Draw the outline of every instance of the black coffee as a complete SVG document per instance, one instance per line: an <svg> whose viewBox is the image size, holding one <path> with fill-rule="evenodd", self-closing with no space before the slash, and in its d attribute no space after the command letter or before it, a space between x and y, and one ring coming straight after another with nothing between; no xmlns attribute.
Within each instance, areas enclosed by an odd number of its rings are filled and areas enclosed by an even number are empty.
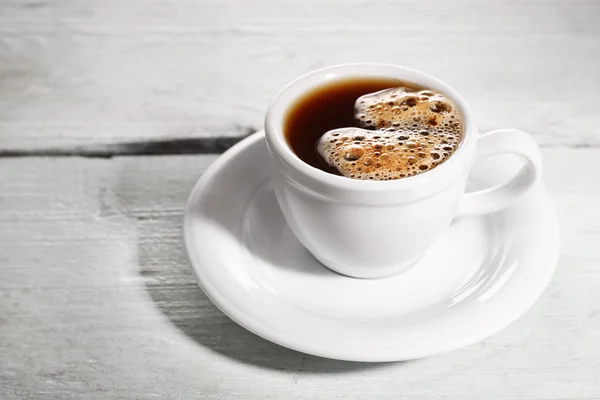
<svg viewBox="0 0 600 400"><path fill-rule="evenodd" d="M447 159L458 146L462 138L462 118L454 104L442 94L405 82L393 79L371 78L354 79L333 82L321 86L306 94L292 105L286 116L284 130L285 137L294 152L307 164L328 172L356 179L385 180L396 179L419 174L435 167Z"/></svg>

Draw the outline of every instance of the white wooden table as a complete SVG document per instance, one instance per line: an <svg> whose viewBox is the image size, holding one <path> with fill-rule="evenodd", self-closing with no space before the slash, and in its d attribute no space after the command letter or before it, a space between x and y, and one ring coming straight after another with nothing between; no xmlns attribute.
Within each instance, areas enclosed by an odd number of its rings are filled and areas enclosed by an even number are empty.
<svg viewBox="0 0 600 400"><path fill-rule="evenodd" d="M594 1L362 1L124 0L0 0L0 399L193 399L334 399L598 400L600 396L600 33L600 2ZM217 310L196 285L183 250L180 231L184 201L196 180L225 147L260 127L266 106L279 88L295 76L321 66L348 61L380 61L407 65L432 73L456 87L471 104L482 130L512 126L531 132L543 148L546 183L559 211L562 230L561 260L552 283L535 307L510 327L479 344L447 354L407 363L367 364L339 362L300 354L270 343L242 329Z"/></svg>

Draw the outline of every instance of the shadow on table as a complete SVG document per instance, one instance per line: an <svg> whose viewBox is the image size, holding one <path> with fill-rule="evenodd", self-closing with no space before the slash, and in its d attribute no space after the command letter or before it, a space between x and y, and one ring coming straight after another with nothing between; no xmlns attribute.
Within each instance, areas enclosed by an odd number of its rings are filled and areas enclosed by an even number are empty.
<svg viewBox="0 0 600 400"><path fill-rule="evenodd" d="M144 242L141 242L139 250L140 264L140 273L145 279L147 291L158 308L180 331L197 343L211 350L240 362L275 370L320 373L334 373L347 372L365 369L383 368L387 363L362 363L333 360L305 354L285 348L261 338L241 327L227 317L209 300L190 275L184 271L178 271L179 277L175 278L172 266L145 265L147 254ZM174 244L168 254L175 254L182 250ZM162 282L173 282L174 278L180 282L168 284ZM145 235L140 231L140 238Z"/></svg>
<svg viewBox="0 0 600 400"><path fill-rule="evenodd" d="M163 167L158 158L149 164L147 171L137 166L131 169L125 164L117 190L119 200L129 217L137 219L139 274L143 280L148 294L159 310L185 335L200 345L222 355L243 363L273 370L318 373L339 373L387 367L389 363L362 363L333 360L309 355L294 351L262 339L238 325L217 309L198 286L188 263L180 233L182 213L173 213L169 203L165 205L166 213L156 209L147 214L148 204L165 204L165 193L173 184L172 176L178 176L177 185L186 187L185 191L179 190L173 195L182 199L169 198L169 202L175 201L185 205L186 197L199 176L192 171L182 173L181 167L158 174L150 169ZM153 175L146 179L141 174ZM150 180L154 189L147 187Z"/></svg>
<svg viewBox="0 0 600 400"><path fill-rule="evenodd" d="M160 310L169 318L170 322L182 331L187 336L199 344L222 355L246 364L250 364L269 369L286 371L320 373L333 373L348 372L366 369L382 368L387 364L363 363L332 360L305 354L288 349L268 341L257 336L238 325L223 314L208 300L198 286L183 288L179 290L162 290L150 287L149 292ZM181 308L181 304L187 304L187 316L182 315L181 311L173 311Z"/></svg>

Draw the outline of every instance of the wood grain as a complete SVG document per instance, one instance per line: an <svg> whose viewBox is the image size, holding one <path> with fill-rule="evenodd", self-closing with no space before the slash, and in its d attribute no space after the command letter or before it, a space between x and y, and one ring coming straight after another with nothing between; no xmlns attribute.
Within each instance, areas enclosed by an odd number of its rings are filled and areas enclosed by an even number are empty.
<svg viewBox="0 0 600 400"><path fill-rule="evenodd" d="M600 328L600 277L599 264L600 214L596 206L600 198L600 189L593 174L572 172L600 170L600 158L596 149L544 149L546 164L545 181L558 208L562 226L562 247L560 264L551 285L533 309L507 329L478 345L411 363L369 364L339 362L300 354L274 345L242 329L218 311L197 287L185 257L180 235L183 205L194 183L215 156L116 157L111 159L57 158L25 158L0 160L0 395L1 399L103 399L108 398L131 399L162 398L185 399L318 399L322 398L444 400L458 399L587 400L600 398L600 348L596 343Z"/></svg>
<svg viewBox="0 0 600 400"><path fill-rule="evenodd" d="M596 400L600 398L600 297L600 213L598 109L600 50L600 2L594 0L470 1L346 0L308 1L175 0L0 0L0 399L321 399L325 398L439 400ZM359 61L388 62L425 70L454 86L470 103L482 131L512 126L531 132L544 148L545 180L559 211L562 229L561 260L552 283L535 307L510 327L483 342L455 352L413 362L382 364L345 363L304 355L270 343L244 330L219 312L196 285L183 250L180 234L183 205L194 183L219 152L260 127L268 102L284 84L306 71L332 64Z"/></svg>
<svg viewBox="0 0 600 400"><path fill-rule="evenodd" d="M475 1L397 1L331 0L324 2L289 1L145 0L68 1L46 0L0 0L0 149L28 153L66 147L127 145L154 140L244 135L261 127L267 103L286 82L309 70L332 64L356 61L386 62L406 65L434 74L457 88L471 104L482 131L504 127L517 127L531 132L542 145L597 146L600 142L595 132L600 123L596 102L600 84L597 72L600 61L600 3L594 0Z"/></svg>

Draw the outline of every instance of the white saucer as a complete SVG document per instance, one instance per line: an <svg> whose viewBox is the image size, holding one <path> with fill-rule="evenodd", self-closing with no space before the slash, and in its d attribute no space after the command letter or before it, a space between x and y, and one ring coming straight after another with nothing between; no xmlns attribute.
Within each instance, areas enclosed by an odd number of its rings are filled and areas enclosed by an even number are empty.
<svg viewBox="0 0 600 400"><path fill-rule="evenodd" d="M525 312L541 294L552 276L558 258L559 240L557 217L549 198L540 184L517 205L505 211L488 216L454 221L450 229L412 270L390 278L371 280L360 280L339 275L320 265L296 239L284 220L275 198L270 181L271 165L263 134L259 132L244 140L222 155L203 175L192 191L185 211L184 234L189 259L201 287L210 299L229 317L255 334L286 347L322 357L358 361L394 361L418 358L451 350L479 341L503 328ZM507 179L519 166L519 161L497 157L477 166L469 180L471 187L487 187Z"/></svg>

